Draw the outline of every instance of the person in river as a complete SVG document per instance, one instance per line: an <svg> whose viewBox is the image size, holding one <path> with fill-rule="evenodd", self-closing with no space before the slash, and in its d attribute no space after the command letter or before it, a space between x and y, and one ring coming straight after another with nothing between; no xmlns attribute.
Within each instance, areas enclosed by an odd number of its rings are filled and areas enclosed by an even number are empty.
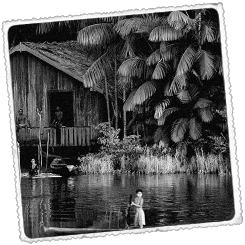
<svg viewBox="0 0 245 245"><path fill-rule="evenodd" d="M141 189L137 189L136 192L136 197L134 201L134 202L131 203L131 206L135 206L136 208L136 210L134 222L134 226L140 226L141 230L143 227L144 224L145 226L145 216L142 206L143 208L143 197L142 199L143 191Z"/></svg>
<svg viewBox="0 0 245 245"><path fill-rule="evenodd" d="M22 128L27 128L27 127L31 128L31 125L29 121L26 116L26 115L23 114L23 109L21 109L20 108L19 113L16 118L16 123L17 131Z"/></svg>
<svg viewBox="0 0 245 245"><path fill-rule="evenodd" d="M38 173L38 164L37 166L36 162L34 158L32 159L31 160L31 165L32 163L30 170L29 171L29 175L32 176L39 174Z"/></svg>

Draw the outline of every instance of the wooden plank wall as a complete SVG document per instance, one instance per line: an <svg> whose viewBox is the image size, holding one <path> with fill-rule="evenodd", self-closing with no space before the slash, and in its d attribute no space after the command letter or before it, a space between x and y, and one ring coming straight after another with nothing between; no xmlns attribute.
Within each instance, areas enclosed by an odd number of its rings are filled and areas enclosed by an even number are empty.
<svg viewBox="0 0 245 245"><path fill-rule="evenodd" d="M73 104L74 122L74 126L91 126L92 129L100 122L106 121L106 106L104 96L96 92L92 92L88 89L85 89L82 84L78 81L55 68L32 55L26 52L16 52L11 55L11 65L12 81L14 101L14 109L17 114L21 107L30 121L32 127L39 127L39 123L36 108L42 108L43 114L43 127L49 127L51 121L48 100L48 91L66 91L72 91L74 95ZM91 138L96 137L96 136L93 130ZM76 129L79 135L80 130ZM72 130L71 134L75 132ZM78 141L82 139L75 139Z"/></svg>

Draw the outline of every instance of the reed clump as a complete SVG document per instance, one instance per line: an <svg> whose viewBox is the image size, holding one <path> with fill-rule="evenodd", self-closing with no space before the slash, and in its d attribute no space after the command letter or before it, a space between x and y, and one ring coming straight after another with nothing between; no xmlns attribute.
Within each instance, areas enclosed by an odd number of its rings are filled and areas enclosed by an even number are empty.
<svg viewBox="0 0 245 245"><path fill-rule="evenodd" d="M80 163L79 168L81 173L86 174L105 174L126 173L149 174L160 174L183 173L213 174L226 174L230 173L229 161L225 160L222 154L206 154L198 152L190 159L178 159L176 155L166 154L162 155L162 156L150 154L144 154L140 155L138 159L133 161L127 156L123 156L119 161L118 159L116 163L114 162L115 158L111 155L106 155L104 156L91 154L80 159Z"/></svg>
<svg viewBox="0 0 245 245"><path fill-rule="evenodd" d="M104 157L93 155L94 154L89 154L88 156L82 157L78 159L80 163L79 166L79 171L83 174L107 174L112 173L114 172L113 163L111 159L111 156L102 156Z"/></svg>

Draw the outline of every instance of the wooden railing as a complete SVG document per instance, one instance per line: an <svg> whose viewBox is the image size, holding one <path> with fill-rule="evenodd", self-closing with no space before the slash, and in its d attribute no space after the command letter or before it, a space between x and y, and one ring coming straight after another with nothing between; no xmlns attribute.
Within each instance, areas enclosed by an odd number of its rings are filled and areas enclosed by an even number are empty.
<svg viewBox="0 0 245 245"><path fill-rule="evenodd" d="M59 129L51 128L47 128L45 127L41 129L41 138L42 144L47 144L47 140L49 139L49 145L52 146L88 146L91 144L91 140L93 136L92 128L89 126L86 126L82 127L63 127ZM38 144L39 140L39 129L38 127L34 127L32 128L27 128L19 129L17 133L17 141L21 144L34 145Z"/></svg>

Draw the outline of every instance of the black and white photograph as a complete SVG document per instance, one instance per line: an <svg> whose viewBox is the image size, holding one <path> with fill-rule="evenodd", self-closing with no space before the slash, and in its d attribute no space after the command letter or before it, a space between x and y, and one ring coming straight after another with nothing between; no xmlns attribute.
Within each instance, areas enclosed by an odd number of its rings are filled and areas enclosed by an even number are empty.
<svg viewBox="0 0 245 245"><path fill-rule="evenodd" d="M15 183L20 235L21 240L30 242L60 239L95 237L107 235L177 230L183 228L207 227L238 224L242 222L237 163L231 99L225 29L222 4L199 5L126 11L120 12L8 22L3 29L5 37L5 61L7 76L13 158L15 173Z"/></svg>

